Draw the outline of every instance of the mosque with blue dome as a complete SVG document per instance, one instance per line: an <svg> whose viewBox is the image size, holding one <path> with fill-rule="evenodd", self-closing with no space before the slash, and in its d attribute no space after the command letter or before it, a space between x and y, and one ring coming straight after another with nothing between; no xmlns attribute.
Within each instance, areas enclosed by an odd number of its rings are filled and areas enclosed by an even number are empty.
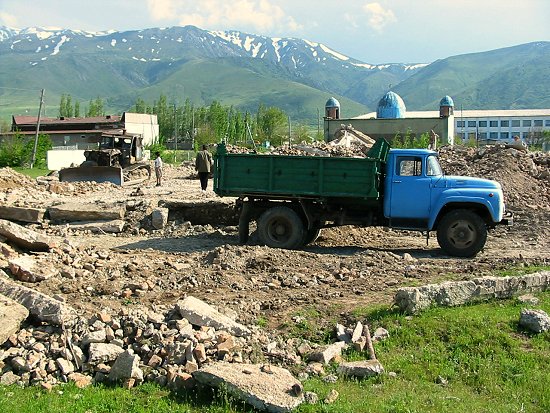
<svg viewBox="0 0 550 413"><path fill-rule="evenodd" d="M439 111L431 111L407 112L404 100L394 91L389 91L379 100L376 111L352 118L343 118L339 101L332 96L325 104L324 131L325 140L329 141L335 138L335 133L344 125L349 125L375 139L384 138L390 141L397 135L403 136L407 134L413 137L428 133L432 130L439 135L442 144L453 144L454 134L454 102L450 96L445 96L440 100Z"/></svg>

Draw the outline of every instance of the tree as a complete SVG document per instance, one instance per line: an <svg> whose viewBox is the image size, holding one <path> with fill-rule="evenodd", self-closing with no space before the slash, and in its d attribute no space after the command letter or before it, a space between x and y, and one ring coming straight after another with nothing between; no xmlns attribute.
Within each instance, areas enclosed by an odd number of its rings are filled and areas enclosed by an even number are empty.
<svg viewBox="0 0 550 413"><path fill-rule="evenodd" d="M104 105L103 100L99 97L98 97L94 100L90 100L88 109L86 112L86 117L91 117L104 116L105 114Z"/></svg>
<svg viewBox="0 0 550 413"><path fill-rule="evenodd" d="M285 112L278 108L272 107L267 108L262 104L259 105L257 116L257 124L262 140L268 140L276 145L280 145L282 142L282 135L276 136L276 132L286 124L287 118Z"/></svg>

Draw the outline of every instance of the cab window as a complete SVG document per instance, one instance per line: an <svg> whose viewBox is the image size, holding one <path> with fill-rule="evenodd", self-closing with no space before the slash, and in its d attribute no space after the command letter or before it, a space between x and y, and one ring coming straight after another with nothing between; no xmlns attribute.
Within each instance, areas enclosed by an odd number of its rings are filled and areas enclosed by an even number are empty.
<svg viewBox="0 0 550 413"><path fill-rule="evenodd" d="M427 159L427 175L430 176L438 176L443 174L442 171L441 167L436 156L429 156Z"/></svg>
<svg viewBox="0 0 550 413"><path fill-rule="evenodd" d="M397 168L396 175L401 176L418 176L422 175L422 158L409 156L410 157L399 157L397 160Z"/></svg>

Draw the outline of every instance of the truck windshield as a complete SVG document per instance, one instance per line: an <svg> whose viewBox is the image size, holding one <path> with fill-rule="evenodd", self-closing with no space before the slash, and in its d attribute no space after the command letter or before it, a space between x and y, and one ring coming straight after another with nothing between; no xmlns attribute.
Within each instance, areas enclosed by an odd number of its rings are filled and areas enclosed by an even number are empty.
<svg viewBox="0 0 550 413"><path fill-rule="evenodd" d="M432 155L427 158L427 175L430 176L438 176L443 174L442 171L441 167L438 161L437 157Z"/></svg>

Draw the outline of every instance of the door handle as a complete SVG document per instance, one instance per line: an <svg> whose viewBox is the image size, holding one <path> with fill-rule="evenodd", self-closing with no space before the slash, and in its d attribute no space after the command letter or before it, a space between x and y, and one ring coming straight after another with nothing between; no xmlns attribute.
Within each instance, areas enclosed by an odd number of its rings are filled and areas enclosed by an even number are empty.
<svg viewBox="0 0 550 413"><path fill-rule="evenodd" d="M396 180L392 181L392 183L402 183L402 181L400 180Z"/></svg>

